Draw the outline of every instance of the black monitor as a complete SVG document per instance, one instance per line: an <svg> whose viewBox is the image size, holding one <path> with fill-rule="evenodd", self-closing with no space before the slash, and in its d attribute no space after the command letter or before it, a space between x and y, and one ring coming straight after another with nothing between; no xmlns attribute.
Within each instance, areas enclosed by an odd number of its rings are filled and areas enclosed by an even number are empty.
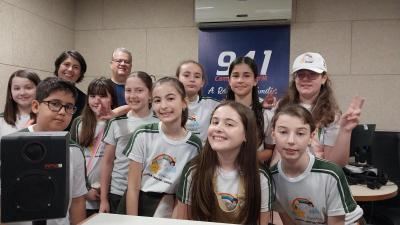
<svg viewBox="0 0 400 225"><path fill-rule="evenodd" d="M358 124L353 130L351 135L350 150L350 157L354 157L355 159L355 164L361 164L359 163L365 164L369 158L369 152L372 142L374 135L376 124Z"/></svg>

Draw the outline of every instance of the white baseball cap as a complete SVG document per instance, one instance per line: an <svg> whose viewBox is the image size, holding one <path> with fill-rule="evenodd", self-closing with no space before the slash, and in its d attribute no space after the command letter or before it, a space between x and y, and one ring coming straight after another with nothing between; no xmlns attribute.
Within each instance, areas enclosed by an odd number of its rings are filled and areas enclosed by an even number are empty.
<svg viewBox="0 0 400 225"><path fill-rule="evenodd" d="M327 68L326 63L323 57L318 53L311 52L307 52L300 55L295 59L293 64L292 71L294 73L300 70L305 69L313 71L317 73L320 73L327 72Z"/></svg>

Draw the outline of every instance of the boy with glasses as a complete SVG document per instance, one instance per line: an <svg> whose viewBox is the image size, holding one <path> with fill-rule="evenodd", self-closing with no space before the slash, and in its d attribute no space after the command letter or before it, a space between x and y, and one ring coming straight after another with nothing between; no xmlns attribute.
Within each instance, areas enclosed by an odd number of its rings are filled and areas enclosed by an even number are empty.
<svg viewBox="0 0 400 225"><path fill-rule="evenodd" d="M36 116L36 124L30 126L20 131L21 132L40 132L63 131L69 124L73 114L75 113L77 109L75 105L77 93L72 83L56 77L49 77L38 84L37 89L36 98L32 103L32 111ZM79 146L71 142L70 143L70 198L69 211L65 218L48 220L46 224L76 224L86 218L85 203L85 198L84 196L87 192L85 178L85 164L82 152Z"/></svg>

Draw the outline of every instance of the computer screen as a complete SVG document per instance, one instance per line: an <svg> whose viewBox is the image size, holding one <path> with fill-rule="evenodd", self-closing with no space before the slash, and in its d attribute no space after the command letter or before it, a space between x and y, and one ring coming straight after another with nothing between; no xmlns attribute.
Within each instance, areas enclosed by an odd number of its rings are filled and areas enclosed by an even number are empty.
<svg viewBox="0 0 400 225"><path fill-rule="evenodd" d="M350 148L350 157L354 157L355 159L355 163L367 163L369 158L369 153L370 149L373 139L376 126L376 124L359 124L353 129L351 137Z"/></svg>

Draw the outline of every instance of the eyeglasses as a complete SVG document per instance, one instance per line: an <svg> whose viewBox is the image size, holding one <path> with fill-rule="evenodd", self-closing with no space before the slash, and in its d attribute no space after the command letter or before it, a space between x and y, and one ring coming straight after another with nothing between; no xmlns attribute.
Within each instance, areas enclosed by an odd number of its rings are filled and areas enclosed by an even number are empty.
<svg viewBox="0 0 400 225"><path fill-rule="evenodd" d="M307 78L307 80L314 80L316 79L321 75L323 74L312 71L304 70L306 71L299 71L295 73L295 78L297 78L301 80L305 80L303 79Z"/></svg>
<svg viewBox="0 0 400 225"><path fill-rule="evenodd" d="M63 105L61 102L54 100L50 100L52 101L44 101L40 102L43 103L47 104L49 109L54 112L58 112L64 107L65 112L72 115L73 114L77 111L77 107L73 104L67 104Z"/></svg>
<svg viewBox="0 0 400 225"><path fill-rule="evenodd" d="M112 61L117 63L118 64L122 64L123 63L129 65L132 63L128 60L118 59L113 59Z"/></svg>

